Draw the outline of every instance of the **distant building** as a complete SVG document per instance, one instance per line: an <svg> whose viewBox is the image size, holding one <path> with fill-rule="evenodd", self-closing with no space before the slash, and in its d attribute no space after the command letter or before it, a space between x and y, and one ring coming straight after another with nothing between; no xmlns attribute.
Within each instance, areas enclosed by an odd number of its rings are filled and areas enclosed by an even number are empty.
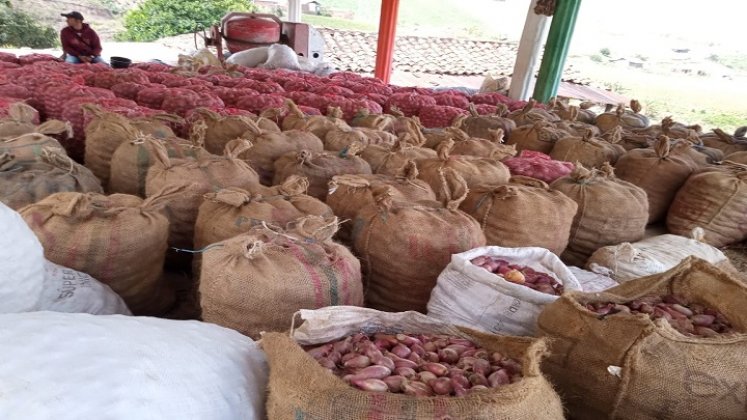
<svg viewBox="0 0 747 420"><path fill-rule="evenodd" d="M302 13L307 14L313 14L317 15L321 14L321 3L318 1L313 0L311 1L302 1L303 5L302 6Z"/></svg>

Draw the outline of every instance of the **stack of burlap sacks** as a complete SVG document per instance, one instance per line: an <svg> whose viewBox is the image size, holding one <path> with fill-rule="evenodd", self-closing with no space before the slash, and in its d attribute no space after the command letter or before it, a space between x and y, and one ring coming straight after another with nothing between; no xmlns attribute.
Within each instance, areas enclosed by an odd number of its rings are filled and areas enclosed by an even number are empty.
<svg viewBox="0 0 747 420"><path fill-rule="evenodd" d="M621 299L685 280L695 295L723 283L735 300L720 304L714 291L706 299L727 314L744 296L742 284L700 260L678 264L684 255L663 255L654 251L674 245L728 268L728 261L712 249L747 239L747 229L740 218L747 210L741 134L705 133L668 120L653 126L633 107L600 114L558 103L546 111L531 104L511 113L497 106L495 114L458 117L451 128L424 130L416 117L364 114L347 124L334 109L326 116L307 116L291 103L287 114L224 116L205 109L193 112L187 121L174 118L131 119L87 106L91 121L86 128L85 167L64 157L54 139L36 131L2 140L0 162L2 202L12 202L40 239L48 259L95 276L122 296L135 314L162 315L187 302L195 304L195 316L259 339L262 332L286 332L297 311L336 306L365 306L387 312L425 311L439 276L455 255L485 246L544 248L560 256L567 265L612 268L615 280L627 283L609 291L609 298ZM549 304L540 317L539 332L554 338L547 371L578 418L602 418L613 413L633 418L629 407L640 407L643 418L661 418L663 406L645 399L651 384L624 370L639 371L624 360L631 345L615 342L635 337L636 342L655 336L676 347L659 325L635 323L648 336L600 323L601 330L582 334L571 319L584 316L573 299L592 299L578 291ZM479 398L423 400L394 395L377 398L381 414L406 417L505 418L563 418L555 395L538 370L546 344L542 340L504 338L469 331L462 333L526 359L524 389ZM366 417L373 397L329 376L288 337L268 333L264 345L271 365L269 418L285 418L291 411L321 418ZM641 244L647 225L664 221L672 234L651 245ZM54 176L64 179L39 182L44 188L12 188L20 177ZM623 374L577 374L605 364L623 367ZM633 262L643 254L659 262L642 271ZM176 285L168 274L187 273L186 284ZM332 393L345 398L349 405L329 405ZM696 401L687 399L671 412L683 413ZM745 347L741 339L727 340L732 352ZM579 402L574 398L594 387L594 395ZM639 388L619 399L630 381ZM307 380L298 381L297 366L302 366ZM646 281L636 279L642 273L654 275ZM730 319L742 329L739 314ZM355 308L339 309L357 317ZM635 251L618 252L619 245Z"/></svg>

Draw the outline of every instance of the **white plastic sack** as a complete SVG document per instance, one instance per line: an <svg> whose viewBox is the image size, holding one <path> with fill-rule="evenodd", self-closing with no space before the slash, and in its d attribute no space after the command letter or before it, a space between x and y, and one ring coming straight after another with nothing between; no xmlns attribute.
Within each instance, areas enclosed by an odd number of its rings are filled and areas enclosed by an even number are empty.
<svg viewBox="0 0 747 420"><path fill-rule="evenodd" d="M86 273L79 272L45 260L45 273L43 286L40 297L34 310L41 311L49 311L75 313L85 313L97 315L111 315L115 314L132 315L122 298L108 286L98 281Z"/></svg>
<svg viewBox="0 0 747 420"><path fill-rule="evenodd" d="M268 47L268 57L266 61L258 67L269 69L277 69L300 70L299 58L296 52L288 46L283 44L274 44Z"/></svg>
<svg viewBox="0 0 747 420"><path fill-rule="evenodd" d="M351 306L332 306L314 310L300 310L294 319L300 317L303 322L298 328L292 327L292 337L298 344L305 346L331 342L359 332L370 334L381 332L392 334L400 333L441 334L463 337L467 337L464 333L442 321L430 318L418 312L410 311L393 313L377 311L373 309Z"/></svg>
<svg viewBox="0 0 747 420"><path fill-rule="evenodd" d="M453 255L450 263L439 277L428 304L428 315L447 322L493 333L512 335L534 335L537 317L545 305L554 301L558 297L530 289L524 286L506 281L501 277L471 263L472 259L484 255L499 257L511 263L529 267L537 271L547 273L563 285L565 290L581 290L581 286L575 277L558 257L546 249L534 247L508 248L491 246L478 248L462 253Z"/></svg>
<svg viewBox="0 0 747 420"><path fill-rule="evenodd" d="M265 63L268 59L268 47L259 47L237 52L230 55L226 60L226 64L235 64L247 67L257 67L261 64Z"/></svg>
<svg viewBox="0 0 747 420"><path fill-rule="evenodd" d="M210 324L193 321L176 321L153 318L115 315L100 316L49 312L0 315L0 377L0 417L4 420L73 420L90 419L123 420L230 420L264 419L264 398L268 372L264 354L252 340L234 331Z"/></svg>
<svg viewBox="0 0 747 420"><path fill-rule="evenodd" d="M34 310L41 295L44 284L45 273L43 248L37 238L19 214L0 202L0 312L20 312Z"/></svg>
<svg viewBox="0 0 747 420"><path fill-rule="evenodd" d="M86 274L54 264L44 258L42 246L35 235L17 212L0 203L0 250L0 313L11 313L37 311L78 312L94 314L131 314L121 297L108 287Z"/></svg>
<svg viewBox="0 0 747 420"><path fill-rule="evenodd" d="M608 271L602 268L599 273L593 270L589 271L573 266L569 266L568 268L578 281L581 286L581 290L585 292L598 292L620 285L617 282L606 274Z"/></svg>
<svg viewBox="0 0 747 420"><path fill-rule="evenodd" d="M635 243L624 243L614 246L609 246L598 249L587 261L587 268L599 266L608 268L611 272L611 277L621 283L634 279L664 272L674 267L684 259L692 255L714 264L726 263L729 259L718 249L701 241L703 230L697 227L692 234L692 239L677 235L667 234L651 237Z"/></svg>

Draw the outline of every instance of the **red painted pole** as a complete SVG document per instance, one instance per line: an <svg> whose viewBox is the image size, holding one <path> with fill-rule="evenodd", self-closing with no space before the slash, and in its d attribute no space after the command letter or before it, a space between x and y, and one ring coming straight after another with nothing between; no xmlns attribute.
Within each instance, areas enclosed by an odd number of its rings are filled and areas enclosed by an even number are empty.
<svg viewBox="0 0 747 420"><path fill-rule="evenodd" d="M387 83L390 81L392 67L396 26L399 4L399 0L382 0L381 8L375 71L374 73L375 77Z"/></svg>

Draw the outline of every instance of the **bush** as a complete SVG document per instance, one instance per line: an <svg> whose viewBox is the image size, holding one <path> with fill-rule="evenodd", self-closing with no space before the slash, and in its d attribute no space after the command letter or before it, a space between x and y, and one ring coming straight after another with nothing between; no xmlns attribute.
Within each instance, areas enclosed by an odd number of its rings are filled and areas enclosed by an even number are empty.
<svg viewBox="0 0 747 420"><path fill-rule="evenodd" d="M250 0L146 0L143 4L125 15L124 24L126 31L116 37L121 40L132 41L152 41L163 37L193 32L197 27L208 27L218 22L227 13L231 11L252 11L256 8Z"/></svg>
<svg viewBox="0 0 747 420"><path fill-rule="evenodd" d="M42 26L37 24L32 17L25 13L11 9L7 3L0 2L0 46L17 47L44 48L51 48L57 46L59 41L57 33L53 28Z"/></svg>

